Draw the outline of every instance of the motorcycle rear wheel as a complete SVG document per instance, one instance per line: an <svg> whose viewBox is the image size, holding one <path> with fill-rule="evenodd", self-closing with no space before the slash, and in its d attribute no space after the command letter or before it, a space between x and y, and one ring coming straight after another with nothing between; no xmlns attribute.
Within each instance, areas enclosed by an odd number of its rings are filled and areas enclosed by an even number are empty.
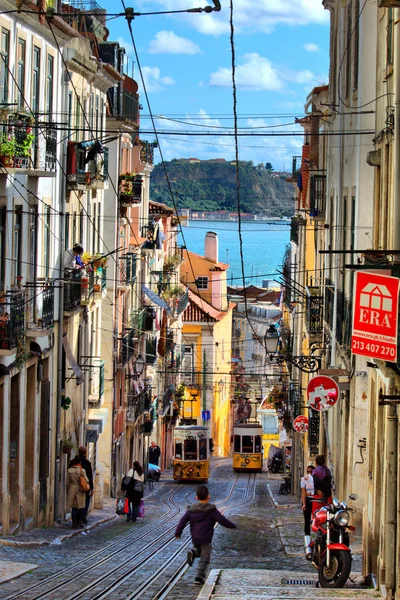
<svg viewBox="0 0 400 600"><path fill-rule="evenodd" d="M322 588L340 588L344 586L350 574L352 558L350 552L342 550L331 551L330 562L330 567L328 568L326 564L326 553L324 554L319 570L319 581Z"/></svg>

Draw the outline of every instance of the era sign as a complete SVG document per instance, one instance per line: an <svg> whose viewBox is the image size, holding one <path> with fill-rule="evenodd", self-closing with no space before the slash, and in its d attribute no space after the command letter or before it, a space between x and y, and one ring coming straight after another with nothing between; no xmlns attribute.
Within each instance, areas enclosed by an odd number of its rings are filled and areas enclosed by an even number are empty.
<svg viewBox="0 0 400 600"><path fill-rule="evenodd" d="M398 300L399 296L399 278L368 272L358 271L355 275L355 291L353 313L352 354L367 356L393 362L397 361Z"/></svg>

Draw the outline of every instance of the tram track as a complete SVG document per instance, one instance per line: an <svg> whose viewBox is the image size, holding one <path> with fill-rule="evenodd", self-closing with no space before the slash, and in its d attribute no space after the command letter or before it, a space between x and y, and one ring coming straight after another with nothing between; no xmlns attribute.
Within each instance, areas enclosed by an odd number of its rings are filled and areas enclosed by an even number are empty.
<svg viewBox="0 0 400 600"><path fill-rule="evenodd" d="M179 484L176 488L165 493L160 499L168 509L146 526L139 528L135 528L116 542L79 560L79 574L76 570L76 565L67 568L7 597L10 600L39 600L45 598L71 600L91 600L107 598L115 592L123 598L140 598L155 586L161 589L154 598L167 598L163 589L170 590L179 580L187 569L186 561L176 566L177 559L190 542L190 537L177 549L171 553L171 544L175 542L174 533L176 527L177 515L186 509L186 504L196 488L188 489L184 501L185 505L182 509L174 499L185 486ZM229 509L229 502L238 487L239 475L237 474L227 495L221 502L221 510ZM250 488L251 474L248 480L241 500L235 502L235 508L250 501ZM141 581L136 589L132 592L132 575L142 578L145 569L145 581ZM84 569L87 584L82 588L82 568ZM132 556L126 555L133 547L136 553ZM121 562L115 567L115 561ZM157 560L157 567L152 567ZM68 589L68 595L63 594ZM156 532L160 533L154 538Z"/></svg>
<svg viewBox="0 0 400 600"><path fill-rule="evenodd" d="M176 584L185 572L188 567L186 561L180 562L177 568L174 564L181 553L188 547L191 542L190 536L187 537L183 544L171 554L168 547L171 543L175 542L174 534L167 543L151 556L143 560L127 573L117 579L107 588L95 595L90 595L90 600L102 600L109 597L113 594L122 592L122 598L129 600L143 600L148 597L145 593L150 591L165 574L168 569L172 566L174 567L172 574L167 574L167 582L161 582L161 588L154 597L152 592L150 598L159 599L166 598L169 592ZM147 576L131 594L123 585L129 583L133 575L141 575L143 580L143 573L138 574L139 568L144 567L156 559L160 559L164 553L168 553L168 555L157 569ZM255 493L255 476L249 475L243 499L239 502L235 502L235 507L242 506L253 500ZM229 493L222 503L228 502L235 490L239 479L239 475L237 475ZM72 596L65 600L76 600L83 596ZM223 513L231 506L226 506L222 505L221 509ZM251 487L252 476L254 485Z"/></svg>
<svg viewBox="0 0 400 600"><path fill-rule="evenodd" d="M138 536L137 530L132 530L117 541L99 550L84 558L80 559L80 565L89 570L102 565L113 558L119 553L124 551L131 546L131 543L136 543L154 532L174 518L181 510L178 506L172 503L172 498L186 486L180 485L175 490L170 490L159 499L168 507L166 511L143 528L145 530ZM62 574L58 573L54 574L35 584L8 597L8 600L15 600L19 598L28 598L27 594L39 588L42 588L52 582L63 577L68 577L67 581L61 582L47 591L35 596L29 596L29 600L38 600L45 597L56 590L61 588L68 584L74 579L78 579L80 575L70 578L71 573L76 572L76 566L74 565L63 570ZM103 557L93 564L87 564L101 555ZM112 551L105 556L104 553L108 551ZM171 507L168 502L173 504Z"/></svg>

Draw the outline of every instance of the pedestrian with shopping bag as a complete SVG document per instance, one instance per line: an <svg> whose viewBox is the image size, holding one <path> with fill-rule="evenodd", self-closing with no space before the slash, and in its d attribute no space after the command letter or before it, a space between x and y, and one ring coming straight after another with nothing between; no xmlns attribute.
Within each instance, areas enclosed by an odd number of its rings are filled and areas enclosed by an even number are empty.
<svg viewBox="0 0 400 600"><path fill-rule="evenodd" d="M140 505L143 497L144 487L144 475L142 467L138 461L134 461L133 466L122 480L121 490L125 491L125 498L127 498L129 503L129 510L127 516L126 522L136 522L139 514Z"/></svg>

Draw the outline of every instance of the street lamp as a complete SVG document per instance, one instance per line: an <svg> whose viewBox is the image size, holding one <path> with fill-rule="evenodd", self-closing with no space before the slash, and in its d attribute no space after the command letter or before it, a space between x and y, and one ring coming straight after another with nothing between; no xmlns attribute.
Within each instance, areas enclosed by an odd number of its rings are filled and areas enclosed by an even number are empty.
<svg viewBox="0 0 400 600"><path fill-rule="evenodd" d="M138 378L143 372L146 364L145 360L141 354L139 354L134 363L134 368L135 374Z"/></svg>
<svg viewBox="0 0 400 600"><path fill-rule="evenodd" d="M280 341L279 334L274 325L270 325L264 337L264 346L266 351L269 356L271 362L274 361L277 365L281 365L286 362L295 365L301 372L312 373L318 371L321 367L321 359L312 355L308 355L294 356L290 354L281 354L277 353Z"/></svg>

